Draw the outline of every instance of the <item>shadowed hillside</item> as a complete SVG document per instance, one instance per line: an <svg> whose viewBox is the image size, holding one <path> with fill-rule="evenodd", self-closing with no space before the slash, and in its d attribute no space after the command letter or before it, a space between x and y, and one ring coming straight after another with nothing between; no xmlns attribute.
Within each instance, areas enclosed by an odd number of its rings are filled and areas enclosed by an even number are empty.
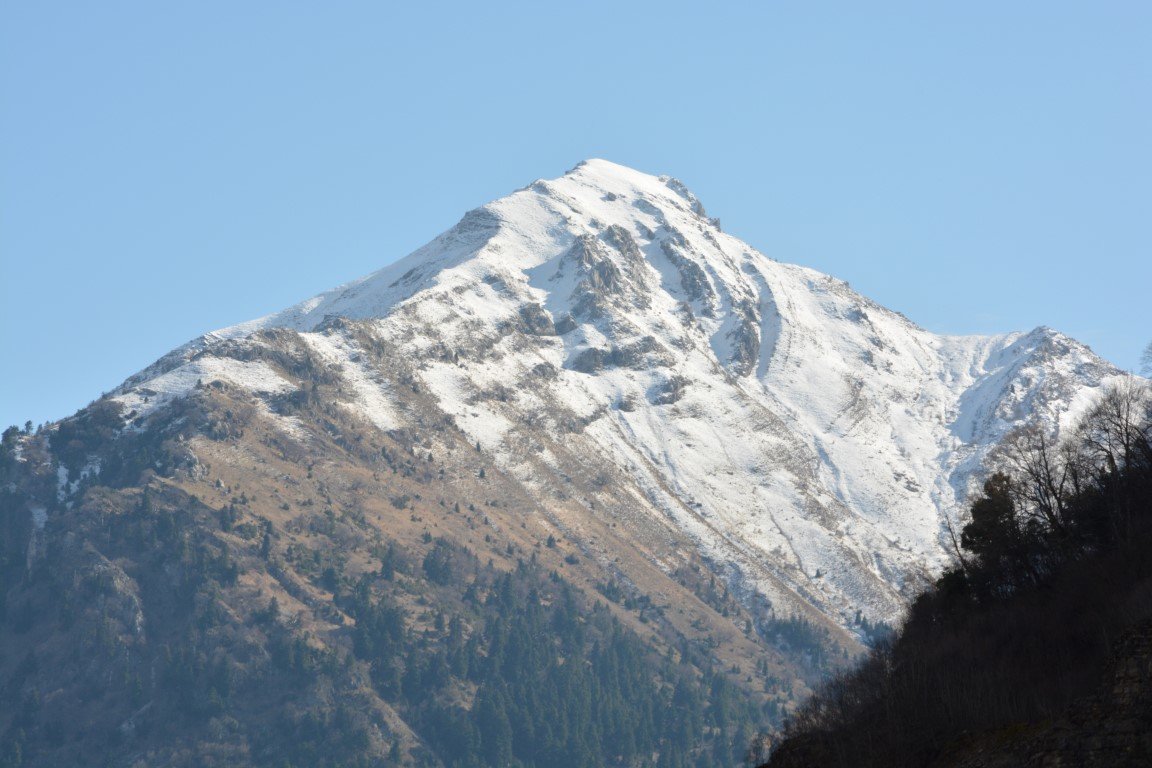
<svg viewBox="0 0 1152 768"><path fill-rule="evenodd" d="M1037 432L1018 432L1004 447L999 464L1005 471L989 478L958 543L961 561L915 602L905 625L891 642L873 651L859 668L830 682L790 721L786 739L769 760L770 768L813 766L881 766L1152 765L1152 515L1152 398L1146 385L1131 384L1111 390L1062 446L1049 445Z"/></svg>

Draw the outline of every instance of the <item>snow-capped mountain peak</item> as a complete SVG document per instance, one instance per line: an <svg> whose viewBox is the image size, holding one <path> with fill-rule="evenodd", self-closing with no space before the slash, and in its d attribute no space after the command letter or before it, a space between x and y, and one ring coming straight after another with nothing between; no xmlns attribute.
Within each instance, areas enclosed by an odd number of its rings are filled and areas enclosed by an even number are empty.
<svg viewBox="0 0 1152 768"><path fill-rule="evenodd" d="M917 583L946 560L944 522L961 514L965 494L984 456L1013 426L1035 420L1054 432L1118 372L1075 341L1047 329L995 336L940 337L857 294L842 281L806 268L773 261L722 230L682 182L591 159L556 179L539 181L468 213L453 228L389 267L275 314L206 335L133 378L115 395L142 420L204 379L223 378L248 389L263 403L306 384L301 377L251 351L279 343L271 329L288 329L344 385L341 405L382 431L409 429L444 417L541 499L557 523L579 531L585 518L634 526L641 551L662 563L661 530L689 539L750 602L765 597L779 613L815 609L844 623L858 611L871 618L893 618ZM593 557L612 557L602 545L587 542Z"/></svg>

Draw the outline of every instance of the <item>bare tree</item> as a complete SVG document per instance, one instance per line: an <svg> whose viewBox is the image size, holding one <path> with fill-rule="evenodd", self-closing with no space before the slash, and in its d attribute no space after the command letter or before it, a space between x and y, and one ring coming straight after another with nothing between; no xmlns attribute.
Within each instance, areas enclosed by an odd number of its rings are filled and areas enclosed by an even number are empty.
<svg viewBox="0 0 1152 768"><path fill-rule="evenodd" d="M1067 501L1075 487L1075 475L1067 457L1039 425L1028 425L1014 430L1006 436L997 453L998 461L1014 479L1012 493L1017 510L1024 515L1025 522L1038 523L1049 530L1059 532L1065 530Z"/></svg>
<svg viewBox="0 0 1152 768"><path fill-rule="evenodd" d="M1090 485L1101 486L1135 464L1152 466L1152 385L1135 377L1125 377L1107 388L1092 407L1085 412L1067 439L1056 442L1038 425L1023 426L1009 433L991 457L991 465L1013 477L1010 492L1022 530L1032 528L1058 534L1068 534L1071 514L1070 501Z"/></svg>
<svg viewBox="0 0 1152 768"><path fill-rule="evenodd" d="M1075 431L1072 466L1087 487L1094 487L1108 493L1112 498L1110 515L1096 523L1110 529L1110 535L1122 540L1131 533L1136 511L1132 490L1127 481L1133 470L1143 471L1152 466L1152 384L1135 377L1126 377L1108 388L1100 399L1084 416Z"/></svg>
<svg viewBox="0 0 1152 768"><path fill-rule="evenodd" d="M1152 377L1152 341L1150 341L1143 351L1141 358L1141 373L1145 376Z"/></svg>
<svg viewBox="0 0 1152 768"><path fill-rule="evenodd" d="M1110 386L1099 400L1082 418L1076 429L1076 442L1080 447L1080 461L1099 478L1115 474L1137 462L1152 462L1150 443L1152 439L1152 385L1129 376Z"/></svg>

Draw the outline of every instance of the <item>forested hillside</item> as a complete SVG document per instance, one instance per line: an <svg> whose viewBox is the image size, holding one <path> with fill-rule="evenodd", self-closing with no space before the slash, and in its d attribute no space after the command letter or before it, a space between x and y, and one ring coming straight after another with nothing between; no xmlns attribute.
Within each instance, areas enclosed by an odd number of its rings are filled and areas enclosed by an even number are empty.
<svg viewBox="0 0 1152 768"><path fill-rule="evenodd" d="M727 766L740 759L756 732L778 722L783 705L804 691L795 675L819 676L832 651L827 632L798 619L762 620L757 630L729 590L698 564L669 575L688 597L672 604L661 590L641 590L618 566L596 564L556 528L542 530L473 445L446 447L406 432L387 436L366 428L324 397L325 383L279 406L313 435L308 453L268 425L246 393L216 381L153 419L135 421L114 401L100 400L70 419L41 430L8 429L0 453L0 766L188 766ZM701 609L733 624L727 636L702 618ZM777 655L761 641L788 649Z"/></svg>
<svg viewBox="0 0 1152 768"><path fill-rule="evenodd" d="M1094 407L1062 445L1052 445L1037 431L1019 431L1003 448L998 464L1002 471L990 477L958 539L958 563L914 603L906 623L892 641L873 651L860 668L829 683L792 719L787 738L767 764L772 768L811 766L887 766L1152 765L1152 497L1152 397L1146 384L1130 383L1113 389Z"/></svg>

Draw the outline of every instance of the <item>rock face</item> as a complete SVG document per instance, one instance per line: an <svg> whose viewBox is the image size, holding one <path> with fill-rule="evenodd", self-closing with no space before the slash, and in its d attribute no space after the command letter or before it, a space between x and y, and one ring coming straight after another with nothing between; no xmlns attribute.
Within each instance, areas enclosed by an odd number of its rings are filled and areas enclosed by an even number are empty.
<svg viewBox="0 0 1152 768"><path fill-rule="evenodd" d="M628 525L633 538L622 545L658 562L663 540L685 540L749 606L763 597L779 615L821 615L848 629L857 617L887 621L947 558L946 522L961 513L964 497L983 457L1011 427L1033 420L1054 433L1117 371L1080 344L1050 329L988 337L945 337L932 334L854 292L843 282L806 268L775 262L721 230L682 183L593 159L555 180L541 181L465 215L458 225L395 265L271 316L207 335L174 352L125 384L114 396L140 419L148 418L198 382L222 378L248 390L267 416L308 383L292 367L292 355L308 355L341 390L341 407L383 432L406 431L431 420L445 420L541 502L545 516L577 537L591 519ZM588 540L589 554L611 561L620 545ZM289 417L278 419L286 439L308 443Z"/></svg>

